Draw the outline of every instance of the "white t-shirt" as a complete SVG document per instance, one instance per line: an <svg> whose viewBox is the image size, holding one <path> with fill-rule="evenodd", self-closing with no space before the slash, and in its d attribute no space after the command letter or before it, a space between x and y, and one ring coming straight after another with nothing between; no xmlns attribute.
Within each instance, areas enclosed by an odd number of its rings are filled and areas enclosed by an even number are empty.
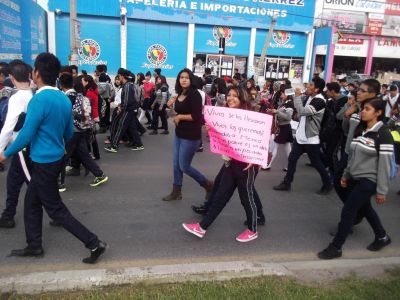
<svg viewBox="0 0 400 300"><path fill-rule="evenodd" d="M392 99L390 95L386 95L384 98L385 101L387 101L386 105L385 114L386 117L389 118L391 117L391 112L392 108L396 103L398 98L398 94L394 97Z"/></svg>
<svg viewBox="0 0 400 300"><path fill-rule="evenodd" d="M27 111L28 104L32 97L32 93L31 88L27 90L19 90L13 95L9 99L7 116L3 127L0 134L0 153L4 152L5 148L10 142L14 141L18 133L14 132L14 129L17 122L20 114Z"/></svg>

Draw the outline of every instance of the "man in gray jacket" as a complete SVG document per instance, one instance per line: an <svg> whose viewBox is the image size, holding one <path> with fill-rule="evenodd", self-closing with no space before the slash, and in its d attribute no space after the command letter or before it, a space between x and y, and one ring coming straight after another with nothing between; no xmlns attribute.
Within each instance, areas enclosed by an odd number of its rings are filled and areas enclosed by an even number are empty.
<svg viewBox="0 0 400 300"><path fill-rule="evenodd" d="M309 96L304 105L303 103L300 89L296 89L295 92L294 105L300 118L299 125L296 131L296 135L291 152L288 159L288 171L282 183L273 187L274 190L283 191L289 191L295 174L297 162L300 157L303 153L307 153L312 165L319 173L323 183L322 187L317 193L321 195L326 195L331 191L332 187L331 180L326 169L321 159L320 150L320 140L319 136L321 128L321 123L323 119L326 106L326 101L321 93L325 87L325 81L318 77L317 77L312 80L307 89L307 93Z"/></svg>

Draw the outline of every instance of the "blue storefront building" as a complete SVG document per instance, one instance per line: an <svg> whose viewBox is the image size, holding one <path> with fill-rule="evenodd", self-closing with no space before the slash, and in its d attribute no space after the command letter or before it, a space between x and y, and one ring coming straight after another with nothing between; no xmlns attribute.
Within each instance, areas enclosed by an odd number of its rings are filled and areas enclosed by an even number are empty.
<svg viewBox="0 0 400 300"><path fill-rule="evenodd" d="M232 75L233 68L238 68L240 72L251 75L254 71L253 67L260 55L273 17L277 20L264 65L264 77L281 79L286 78L297 81L301 81L309 76L308 49L311 44L315 1L301 0L214 0L200 0L196 1L184 0L77 0L77 9L80 31L79 62L80 68L92 72L96 64L103 63L107 64L109 73L114 74L119 67L124 64L135 73L160 68L166 77L175 77L179 70L185 67L191 67L196 73L201 74L206 66L218 66L212 70L219 70L221 76ZM64 63L68 63L69 49L69 0L48 0L49 25L54 25L54 30L49 29L49 49L57 54ZM125 26L126 34L126 50L121 33L121 13L127 17ZM221 37L225 38L225 57L218 56L218 44Z"/></svg>

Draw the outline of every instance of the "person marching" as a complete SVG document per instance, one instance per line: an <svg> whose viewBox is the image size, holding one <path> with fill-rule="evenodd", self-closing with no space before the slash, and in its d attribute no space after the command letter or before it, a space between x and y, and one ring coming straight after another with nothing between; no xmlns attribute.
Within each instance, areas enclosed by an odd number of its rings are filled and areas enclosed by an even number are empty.
<svg viewBox="0 0 400 300"><path fill-rule="evenodd" d="M224 164L220 172L217 177L216 184L214 188L215 195L213 195L211 205L207 212L200 223L195 223L189 224L183 223L182 225L185 230L201 238L203 238L207 230L215 220L229 201L237 187L241 201L246 213L247 220L246 224L249 228L237 236L236 240L240 242L248 242L258 238L257 225L257 207L255 201L255 195L256 193L254 185L255 179L258 173L259 166L238 161L223 155ZM244 88L230 87L227 94L227 105L229 108L244 109L251 109L251 101L250 96Z"/></svg>
<svg viewBox="0 0 400 300"><path fill-rule="evenodd" d="M169 134L168 127L167 115L166 111L169 91L168 93L169 87L165 76L159 75L156 82L155 93L155 98L154 102L151 106L152 110L152 127L153 131L148 134L153 135L157 135L158 131L159 117L161 121L163 132L162 130L161 134Z"/></svg>
<svg viewBox="0 0 400 300"><path fill-rule="evenodd" d="M118 151L118 145L121 138L127 133L132 137L132 143L133 145L131 150L138 151L144 149L137 127L137 123L135 119L137 116L137 112L139 105L135 97L135 90L133 83L129 82L129 78L133 75L130 71L120 68L118 71L119 78L122 85L121 90L121 103L117 109L117 115L112 125L110 132L110 138L111 146L103 148L108 152L117 153Z"/></svg>
<svg viewBox="0 0 400 300"><path fill-rule="evenodd" d="M25 198L24 209L24 217L27 247L22 249L12 250L10 256L25 257L30 256L39 257L44 255L42 244L43 207L51 218L60 224L83 243L90 251L90 256L82 260L86 263L95 263L106 250L106 244L100 241L97 236L86 228L76 219L72 215L61 199L58 189L58 177L63 166L64 146L71 138L73 134L73 123L71 103L67 96L55 87L61 66L60 61L51 53L42 53L37 56L34 65L34 69L32 73L33 79L39 89L28 105L27 114L24 126L16 139L5 152L0 154L0 162L4 162L8 158L25 148L29 143L31 147L30 155L32 162L32 172Z"/></svg>
<svg viewBox="0 0 400 300"><path fill-rule="evenodd" d="M108 181L108 178L100 168L90 154L87 145L87 138L93 125L90 115L91 110L90 105L90 100L83 95L84 89L81 82L77 82L74 90L73 85L73 78L71 73L64 73L59 77L59 81L61 89L70 100L72 105L72 110L74 118L74 133L70 141L66 145L65 166L69 159L73 156L81 162L87 170L91 172L95 177L90 186L96 187ZM65 167L64 167L61 172L59 189L60 193L66 191L65 182ZM71 163L72 166L78 174L80 173L79 166L80 164Z"/></svg>
<svg viewBox="0 0 400 300"><path fill-rule="evenodd" d="M281 93L280 98L282 102L280 106L276 109L273 108L268 111L274 114L276 119L277 125L275 133L274 143L272 151L272 157L268 167L272 167L271 166L278 153L278 148L282 147L286 154L287 158L289 157L291 150L291 144L293 141L293 137L292 130L290 122L291 122L294 111L293 97L290 94L289 96L284 93ZM287 170L285 167L283 171Z"/></svg>
<svg viewBox="0 0 400 300"><path fill-rule="evenodd" d="M163 201L170 201L182 199L183 172L191 177L205 189L207 200L212 190L213 183L208 180L203 174L191 166L192 160L201 143L202 111L202 101L200 93L197 90L193 73L188 69L184 69L179 72L177 77L175 89L178 97L174 97L167 103L170 107L174 106L174 109L177 114L174 118L174 122L176 126L175 132L173 154L173 176L174 174L173 188L170 194L162 198Z"/></svg>
<svg viewBox="0 0 400 300"><path fill-rule="evenodd" d="M394 149L392 136L390 132L383 123L386 102L379 99L373 99L366 103L361 113L362 120L355 131L354 137L351 143L348 163L341 180L342 187L346 189L347 197L343 207L337 233L327 248L317 254L320 259L330 259L337 258L342 256L342 247L352 229L355 217L361 212L365 217L375 233L375 240L366 248L371 251L378 251L392 242L383 227L379 217L371 204L371 197L375 195L376 204L384 204L389 188L389 184L391 169L391 162Z"/></svg>
<svg viewBox="0 0 400 300"><path fill-rule="evenodd" d="M32 91L30 87L29 70L29 66L20 60L15 60L10 62L10 78L17 90L15 94L10 97L8 104L8 110L4 125L1 131L0 138L0 153L2 153L9 143L13 141L17 136L19 131L22 127L22 118L26 113L29 102L32 97ZM30 177L28 166L29 159L26 151L21 151L13 155L7 176L7 191L6 206L0 219L0 228L11 228L15 227L14 217L16 213L17 204L21 188L24 182L29 183Z"/></svg>

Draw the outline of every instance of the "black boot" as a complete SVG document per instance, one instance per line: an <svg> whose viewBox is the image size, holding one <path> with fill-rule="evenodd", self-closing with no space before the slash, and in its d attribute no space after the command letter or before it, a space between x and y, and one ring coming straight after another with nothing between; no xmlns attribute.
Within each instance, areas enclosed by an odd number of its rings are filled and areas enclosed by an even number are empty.
<svg viewBox="0 0 400 300"><path fill-rule="evenodd" d="M283 182L278 185L273 187L274 190L279 191L290 191L291 189L291 184Z"/></svg>
<svg viewBox="0 0 400 300"><path fill-rule="evenodd" d="M0 228L14 228L15 226L15 222L13 217L7 217L3 215L2 217L1 215L0 222Z"/></svg>
<svg viewBox="0 0 400 300"><path fill-rule="evenodd" d="M327 248L317 254L320 259L324 259L326 260L331 259L338 258L342 256L342 250L337 248L331 244L329 244L329 246Z"/></svg>
<svg viewBox="0 0 400 300"><path fill-rule="evenodd" d="M10 258L11 256L20 257L42 257L44 254L44 252L42 248L34 249L32 249L28 247L25 248L12 250L10 254L9 253Z"/></svg>

